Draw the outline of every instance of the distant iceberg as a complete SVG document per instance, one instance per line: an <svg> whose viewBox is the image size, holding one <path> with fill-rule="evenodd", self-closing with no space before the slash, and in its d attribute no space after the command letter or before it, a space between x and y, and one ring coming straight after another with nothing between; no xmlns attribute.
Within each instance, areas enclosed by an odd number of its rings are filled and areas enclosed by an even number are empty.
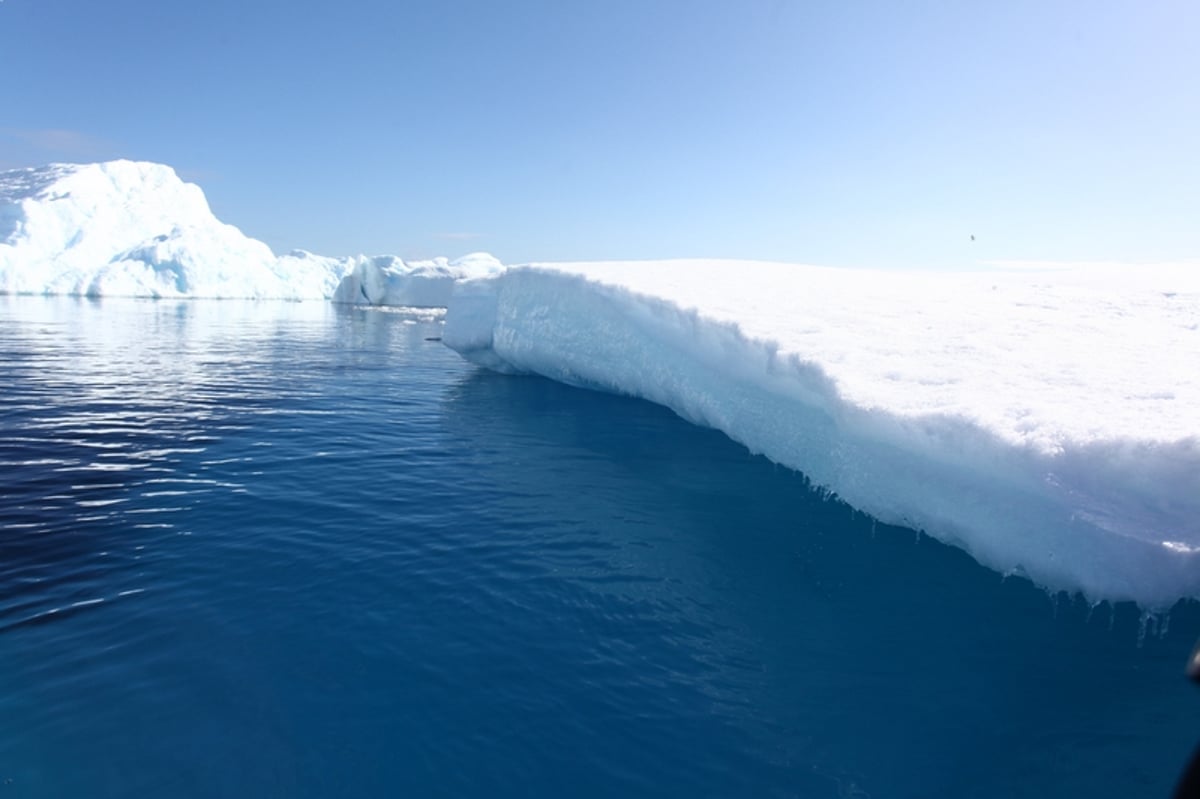
<svg viewBox="0 0 1200 799"><path fill-rule="evenodd" d="M364 304L445 306L455 279L493 274L502 267L491 255L475 254L453 261L441 259L408 263L394 256L325 257L299 250L277 258L267 245L216 219L199 187L182 181L169 166L144 162L114 161L95 164L63 164L0 172L0 293L173 298L230 298L329 299Z"/></svg>
<svg viewBox="0 0 1200 799"><path fill-rule="evenodd" d="M458 285L448 310L443 341L475 363L503 372L539 374L569 384L641 397L667 406L689 421L721 430L753 451L804 473L815 485L882 521L912 527L963 549L1000 574L1025 575L1046 589L1080 592L1092 600L1132 600L1149 609L1162 609L1185 597L1200 597L1200 275L1196 268L1035 270L958 273L878 272L728 261L529 265Z"/></svg>

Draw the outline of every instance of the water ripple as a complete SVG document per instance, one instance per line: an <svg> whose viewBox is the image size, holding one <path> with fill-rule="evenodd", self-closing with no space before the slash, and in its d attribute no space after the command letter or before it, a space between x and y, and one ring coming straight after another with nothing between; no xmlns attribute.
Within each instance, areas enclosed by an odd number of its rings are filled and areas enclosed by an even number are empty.
<svg viewBox="0 0 1200 799"><path fill-rule="evenodd" d="M801 478L646 403L473 371L436 342L436 320L304 304L122 302L0 297L0 647L0 793L16 796L433 795L620 796L1103 795L1165 793L1192 738L1194 707L1174 679L1200 620L1194 608L1179 608L1168 632L1138 644L1136 612L1057 605L1020 580L998 581L961 553L873 523L810 491Z"/></svg>

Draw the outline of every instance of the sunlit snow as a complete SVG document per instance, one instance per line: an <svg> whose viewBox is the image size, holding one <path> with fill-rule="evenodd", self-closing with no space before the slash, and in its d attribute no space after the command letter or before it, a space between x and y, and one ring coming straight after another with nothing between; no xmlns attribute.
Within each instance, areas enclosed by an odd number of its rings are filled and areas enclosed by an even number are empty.
<svg viewBox="0 0 1200 799"><path fill-rule="evenodd" d="M568 383L638 396L666 405L690 421L720 429L752 450L805 473L815 484L885 522L907 525L962 548L1001 574L1021 574L1052 590L1080 591L1093 600L1131 600L1159 609L1184 596L1200 597L1200 273L1190 267L1039 269L961 273L878 272L727 260L532 265L459 286L448 310L444 341L470 360L499 371L535 373Z"/></svg>

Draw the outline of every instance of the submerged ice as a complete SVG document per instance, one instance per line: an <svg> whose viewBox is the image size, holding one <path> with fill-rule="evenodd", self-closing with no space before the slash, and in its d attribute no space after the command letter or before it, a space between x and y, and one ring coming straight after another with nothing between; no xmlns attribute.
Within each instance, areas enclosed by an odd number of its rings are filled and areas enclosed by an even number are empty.
<svg viewBox="0 0 1200 799"><path fill-rule="evenodd" d="M447 317L444 341L472 362L503 372L538 374L571 384L638 396L668 406L688 420L721 430L750 449L806 474L814 484L884 522L909 526L962 548L996 572L1025 575L1051 590L1079 591L1093 600L1133 600L1148 608L1163 608L1183 597L1200 597L1200 280L1188 267L979 272L970 274L873 272L747 262L678 261L532 265L457 286Z"/></svg>

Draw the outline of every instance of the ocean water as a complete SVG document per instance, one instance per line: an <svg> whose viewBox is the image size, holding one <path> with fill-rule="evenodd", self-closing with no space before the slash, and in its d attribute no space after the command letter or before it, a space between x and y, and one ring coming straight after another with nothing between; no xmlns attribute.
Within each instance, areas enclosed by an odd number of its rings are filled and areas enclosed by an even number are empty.
<svg viewBox="0 0 1200 799"><path fill-rule="evenodd" d="M475 370L441 345L437 316L286 303L101 301L0 296L0 798L508 796L533 797L1092 797L1167 796L1200 733L1200 693L1181 673L1200 626L1195 603L1148 622L1133 607L1090 607L982 569L961 552L872 520L809 489L803 478L648 403Z"/></svg>

